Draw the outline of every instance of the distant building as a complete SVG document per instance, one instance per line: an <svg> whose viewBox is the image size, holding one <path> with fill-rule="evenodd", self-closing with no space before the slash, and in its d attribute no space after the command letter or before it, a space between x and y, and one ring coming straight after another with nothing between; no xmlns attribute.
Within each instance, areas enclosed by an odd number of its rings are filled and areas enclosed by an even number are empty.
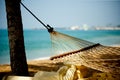
<svg viewBox="0 0 120 80"><path fill-rule="evenodd" d="M87 24L84 24L83 26L83 30L88 30L89 28Z"/></svg>
<svg viewBox="0 0 120 80"><path fill-rule="evenodd" d="M120 28L118 27L113 26L111 27L101 26L97 26L96 25L95 30L120 30Z"/></svg>
<svg viewBox="0 0 120 80"><path fill-rule="evenodd" d="M78 26L74 26L70 27L70 30L80 30L80 27Z"/></svg>

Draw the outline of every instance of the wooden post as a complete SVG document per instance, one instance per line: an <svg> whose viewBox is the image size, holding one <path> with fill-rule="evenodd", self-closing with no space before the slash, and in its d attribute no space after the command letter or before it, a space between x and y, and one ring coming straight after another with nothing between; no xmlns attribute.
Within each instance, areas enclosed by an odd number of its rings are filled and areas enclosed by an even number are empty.
<svg viewBox="0 0 120 80"><path fill-rule="evenodd" d="M7 17L8 31L9 40L10 52L10 60L11 64L10 62L12 72L14 75L23 76L28 76L28 68L26 58L25 52L24 41L23 32L23 28L21 16L20 3L21 0L5 0L6 6Z"/></svg>

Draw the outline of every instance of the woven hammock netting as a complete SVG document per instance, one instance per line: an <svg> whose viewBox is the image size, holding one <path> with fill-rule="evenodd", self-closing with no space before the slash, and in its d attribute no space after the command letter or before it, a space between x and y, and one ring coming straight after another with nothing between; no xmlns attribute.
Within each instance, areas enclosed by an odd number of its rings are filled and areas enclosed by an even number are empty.
<svg viewBox="0 0 120 80"><path fill-rule="evenodd" d="M87 41L77 38L64 34L56 31L54 31L50 33L51 37L52 45L52 53L57 54L61 54L71 52L82 49L86 47L88 47L95 44L96 43L94 43Z"/></svg>
<svg viewBox="0 0 120 80"><path fill-rule="evenodd" d="M84 40L70 36L56 31L54 31L50 33L52 42L52 46L53 52L55 56L51 57L51 60L56 60L70 63L71 64L80 65L78 64L82 65L98 70L104 72L108 72L118 74L120 74L120 47L116 47L104 46L100 44L97 44Z"/></svg>

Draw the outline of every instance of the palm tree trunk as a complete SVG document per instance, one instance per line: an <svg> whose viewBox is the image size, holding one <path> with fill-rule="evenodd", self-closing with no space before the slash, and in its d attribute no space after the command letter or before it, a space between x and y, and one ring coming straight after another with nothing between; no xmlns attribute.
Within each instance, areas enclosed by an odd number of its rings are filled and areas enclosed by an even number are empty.
<svg viewBox="0 0 120 80"><path fill-rule="evenodd" d="M21 18L20 3L21 0L5 0L6 4L7 19L8 29L9 42L10 48L10 61L12 73L15 75L24 76L28 76L28 68L26 58L25 51L24 42L23 31L23 27Z"/></svg>

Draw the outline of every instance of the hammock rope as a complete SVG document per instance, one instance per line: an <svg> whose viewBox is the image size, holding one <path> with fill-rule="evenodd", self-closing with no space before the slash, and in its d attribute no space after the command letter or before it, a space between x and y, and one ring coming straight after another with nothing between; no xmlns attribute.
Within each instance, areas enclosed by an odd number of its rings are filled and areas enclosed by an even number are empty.
<svg viewBox="0 0 120 80"><path fill-rule="evenodd" d="M74 65L72 64L77 65L83 65L91 68L94 69L104 72L115 74L119 74L120 76L120 47L112 47L104 46L98 43L94 43L84 40L67 35L53 30L53 29L50 25L46 25L31 12L21 1L21 5L36 19L47 29L51 36L52 47L53 51L52 53L56 54L60 54L55 56L54 56L49 59L53 60L60 61L64 63L64 64L68 63Z"/></svg>
<svg viewBox="0 0 120 80"><path fill-rule="evenodd" d="M70 52L74 52L75 50L75 52L80 50L83 49L84 49L91 46L95 45L97 43L94 43L84 40L70 36L56 31L54 31L50 33L51 37L52 45L53 52L51 53L57 54L61 54Z"/></svg>
<svg viewBox="0 0 120 80"><path fill-rule="evenodd" d="M74 51L85 48L96 44L94 43L80 39L67 35L54 31L54 30L51 26L47 24L47 25L40 20L34 13L30 10L21 2L20 4L30 13L33 17L45 27L48 31L50 33L53 47L54 50L52 51L57 53L54 54L64 53L72 51Z"/></svg>
<svg viewBox="0 0 120 80"><path fill-rule="evenodd" d="M64 51L61 53L71 51L72 49L72 51L81 49L89 46L94 45L95 44L81 39L75 38L71 36L66 35L61 33L59 33L53 30L53 28L49 25L47 23L47 25L40 20L34 13L30 10L21 2L20 3L32 16L46 28L51 35L52 43L52 44L56 44L54 45L55 47L53 48L55 48L60 47L58 48L60 52L61 51ZM63 48L60 50L62 44ZM77 45L77 49L76 47Z"/></svg>
<svg viewBox="0 0 120 80"><path fill-rule="evenodd" d="M45 27L48 31L48 32L52 32L53 30L53 29L48 23L47 25L42 22L35 14L33 14L31 10L30 10L21 2L20 4L30 13L33 17Z"/></svg>

